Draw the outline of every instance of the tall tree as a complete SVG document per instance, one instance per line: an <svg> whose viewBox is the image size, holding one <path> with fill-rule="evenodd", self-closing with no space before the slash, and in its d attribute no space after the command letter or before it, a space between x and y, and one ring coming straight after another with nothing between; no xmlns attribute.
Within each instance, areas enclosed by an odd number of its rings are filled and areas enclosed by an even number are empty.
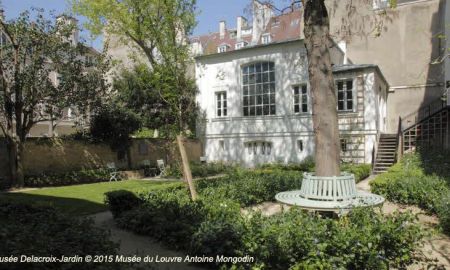
<svg viewBox="0 0 450 270"><path fill-rule="evenodd" d="M336 96L330 55L329 50L331 39L329 33L329 19L324 0L304 0L304 25L305 45L307 52L309 80L311 86L312 100L312 109L313 127L315 135L315 151L316 175L321 176L335 176L340 175L340 148Z"/></svg>
<svg viewBox="0 0 450 270"><path fill-rule="evenodd" d="M61 21L56 24L44 17L43 10L32 9L32 12L25 11L16 19L8 22L0 21L0 29L7 41L1 45L0 60L0 128L6 139L10 165L11 186L20 187L24 185L23 153L27 136L34 125L39 122L55 120L61 116L64 109L70 106L75 106L80 113L84 114L88 108L106 88L103 78L103 73L106 69L100 58L87 62L84 56L88 49L80 44L73 44L70 38L74 26ZM32 14L35 19L30 19Z"/></svg>
<svg viewBox="0 0 450 270"><path fill-rule="evenodd" d="M188 76L188 67L191 60L188 43L185 38L191 33L195 25L195 0L125 0L121 1L111 0L72 0L72 7L75 12L87 17L89 21L86 26L94 34L106 33L118 37L122 44L132 46L145 56L160 87L155 89L165 104L176 118L178 131L181 137L188 129L189 118L196 107L195 97L196 89L193 79ZM183 175L188 182L191 190L195 190L191 182L189 166L184 166ZM182 156L183 164L187 165L188 161ZM195 199L197 193L191 192L192 198ZM180 149L182 154L184 145L180 143ZM179 142L184 140L176 140Z"/></svg>

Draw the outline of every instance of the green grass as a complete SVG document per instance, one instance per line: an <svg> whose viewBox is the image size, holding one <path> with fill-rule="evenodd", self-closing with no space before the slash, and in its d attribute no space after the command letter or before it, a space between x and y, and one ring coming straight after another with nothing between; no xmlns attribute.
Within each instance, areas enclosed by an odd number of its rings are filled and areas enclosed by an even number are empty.
<svg viewBox="0 0 450 270"><path fill-rule="evenodd" d="M61 211L70 215L85 215L92 214L108 210L107 206L104 203L104 193L115 190L127 190L131 191L152 190L173 186L180 185L181 182L131 180L116 182L107 182L69 186L44 188L33 190L9 193L0 193L0 200L3 200L36 205L52 206Z"/></svg>

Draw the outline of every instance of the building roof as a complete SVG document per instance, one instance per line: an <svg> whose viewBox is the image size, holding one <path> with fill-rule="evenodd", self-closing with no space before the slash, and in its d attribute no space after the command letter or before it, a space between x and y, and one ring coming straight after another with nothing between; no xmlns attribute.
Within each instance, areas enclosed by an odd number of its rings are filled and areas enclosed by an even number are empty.
<svg viewBox="0 0 450 270"><path fill-rule="evenodd" d="M300 39L301 31L301 20L303 12L302 9L294 9L293 11L283 14L271 17L267 24L264 27L261 32L261 36L265 34L269 34L271 38L271 43L278 43ZM227 45L228 47L227 52L236 50L235 48L235 44L243 41L246 42L248 47L263 45L260 36L256 43L252 43L253 35L252 26L250 25L243 28L242 35L240 40L237 39L237 29L227 29L222 39L220 36L220 32L216 32L191 38L191 42L198 42L202 45L204 55L218 53L217 48L223 45Z"/></svg>
<svg viewBox="0 0 450 270"><path fill-rule="evenodd" d="M387 85L389 85L386 79L380 69L378 65L372 64L342 64L340 65L335 65L332 67L333 71L333 73L345 72L361 70L370 69L375 69L379 74L386 84Z"/></svg>

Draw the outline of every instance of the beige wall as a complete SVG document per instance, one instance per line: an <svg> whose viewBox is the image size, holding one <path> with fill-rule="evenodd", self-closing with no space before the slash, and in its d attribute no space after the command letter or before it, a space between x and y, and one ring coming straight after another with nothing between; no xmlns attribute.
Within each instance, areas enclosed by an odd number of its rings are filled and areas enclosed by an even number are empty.
<svg viewBox="0 0 450 270"><path fill-rule="evenodd" d="M395 132L396 124L399 116L404 116L419 109L421 105L425 104L439 96L443 90L442 86L435 85L444 83L444 70L442 64L432 64L439 56L445 43L437 36L444 32L445 18L445 0L402 1L408 3L401 3L394 9L374 10L370 0L352 0L358 7L349 17L344 4L350 0L328 0L327 4L330 11L331 32L337 40L347 38L348 59L355 64L377 64L391 87L388 99L388 132ZM381 25L378 36L374 30L374 25ZM347 23L351 21L351 26Z"/></svg>
<svg viewBox="0 0 450 270"><path fill-rule="evenodd" d="M43 172L50 172L59 173L82 169L83 168L94 168L103 167L109 162L115 162L116 166L124 168L128 166L126 160L119 161L116 152L112 151L108 145L102 144L95 144L78 141L55 139L29 139L26 144L24 156L24 162L25 174L30 175L39 174ZM134 139L130 149L132 164L132 168L137 168L143 160L149 160L154 163L159 159L163 159L169 164L176 162L179 157L177 145L174 142L162 139ZM186 145L188 156L191 161L199 161L202 151L201 144L196 140L187 140ZM5 177L7 173L7 164L6 148L3 141L0 141L0 177Z"/></svg>

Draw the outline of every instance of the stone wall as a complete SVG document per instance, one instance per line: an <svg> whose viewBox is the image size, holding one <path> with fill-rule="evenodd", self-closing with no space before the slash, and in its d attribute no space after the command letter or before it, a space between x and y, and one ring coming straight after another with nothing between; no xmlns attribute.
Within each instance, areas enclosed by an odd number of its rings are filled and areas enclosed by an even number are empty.
<svg viewBox="0 0 450 270"><path fill-rule="evenodd" d="M82 141L42 138L30 138L26 143L24 158L25 175L35 175L45 172L60 173L87 168L94 168L105 167L108 162L114 162L116 166L124 169L129 167L126 158L119 159L120 155L105 144L95 144ZM160 139L134 139L130 148L131 168L138 168L144 160L148 160L152 163L156 164L156 159L164 159L167 165L178 162L179 156L178 147L175 141ZM190 161L198 161L202 155L202 148L201 143L196 140L187 140L185 145L188 155ZM0 177L6 177L8 170L8 163L5 142L0 138Z"/></svg>

